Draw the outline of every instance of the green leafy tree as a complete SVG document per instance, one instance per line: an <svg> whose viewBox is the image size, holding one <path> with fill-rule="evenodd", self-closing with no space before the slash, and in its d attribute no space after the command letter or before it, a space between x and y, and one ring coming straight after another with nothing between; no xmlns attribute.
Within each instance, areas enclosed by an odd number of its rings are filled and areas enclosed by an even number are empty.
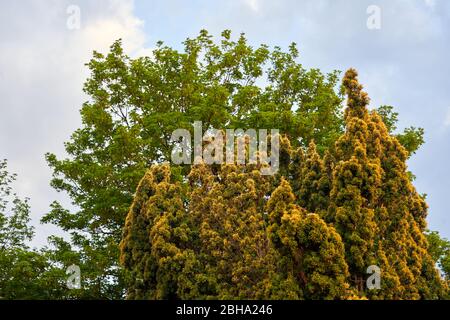
<svg viewBox="0 0 450 320"><path fill-rule="evenodd" d="M395 136L400 143L408 152L410 156L416 152L424 143L424 128L417 128L412 126L404 129L403 133L396 133L397 127L396 125L398 121L398 113L393 110L395 109L391 106L381 106L375 110L382 119L389 133Z"/></svg>
<svg viewBox="0 0 450 320"><path fill-rule="evenodd" d="M151 163L169 160L172 149L170 138L173 130L179 128L191 129L194 120L202 121L204 130L212 127L221 128L261 128L277 126L291 136L293 141L303 138L305 143L313 138L325 148L341 130L340 109L340 96L334 92L338 79L337 72L326 75L317 70L306 71L296 60L298 53L293 44L287 53L278 48L271 51L266 45L252 49L243 35L233 42L229 31L223 32L221 42L216 44L205 30L198 37L184 41L184 52L180 52L158 43L152 58L146 57L131 59L123 53L120 40L113 44L109 53L105 55L96 52L88 65L92 74L85 84L84 90L90 98L81 108L82 127L74 132L66 147L68 158L59 160L55 154L47 154L47 160L54 173L51 185L57 190L67 192L79 210L71 212L55 202L51 211L41 220L45 223L53 223L71 234L71 241L59 247L79 252L74 254L58 253L54 256L60 258L79 256L78 262L87 268L85 275L89 279L86 294L103 298L120 298L124 296L123 275L117 265L122 228L137 185ZM97 284L104 278L111 279L101 287ZM266 81L267 85L262 87L256 84ZM62 259L61 264L70 263Z"/></svg>
<svg viewBox="0 0 450 320"><path fill-rule="evenodd" d="M428 250L433 259L439 266L443 274L447 280L450 280L450 241L445 238L442 238L437 231L427 231L426 235L429 247Z"/></svg>
<svg viewBox="0 0 450 320"><path fill-rule="evenodd" d="M32 240L34 233L33 227L30 226L30 207L27 199L23 200L13 193L12 184L16 178L16 174L10 174L7 170L7 161L0 161L0 271L0 299L57 299L65 295L66 289L64 285L65 277L59 268L51 264L49 257L44 250L40 251L29 249L28 242Z"/></svg>
<svg viewBox="0 0 450 320"><path fill-rule="evenodd" d="M119 248L125 219L139 182L150 165L170 160L172 145L170 140L173 130L183 128L191 130L193 121L202 121L204 130L212 128L278 128L291 142L293 147L307 147L312 139L316 144L318 153L323 154L343 132L342 96L338 89L339 71L324 74L316 69L307 70L298 61L298 51L293 43L286 52L278 47L273 48L263 45L255 48L249 45L243 34L233 41L230 31L223 31L221 41L215 42L206 30L202 30L196 38L185 40L183 51L176 51L159 41L151 57L130 58L124 53L120 40L115 42L107 54L94 52L92 60L87 64L91 73L83 89L89 97L80 110L82 125L65 144L67 158L60 158L48 152L46 159L53 172L51 184L56 190L66 192L77 209L71 211L56 202L52 204L50 212L43 217L42 222L55 224L70 234L70 241L53 238L55 263L63 265L78 264L84 271L86 284L79 296L85 298L120 299L125 296L125 275L118 264ZM417 132L413 130L405 142L412 150L421 144L414 143ZM180 176L186 177L190 169L187 165L178 170Z"/></svg>
<svg viewBox="0 0 450 320"><path fill-rule="evenodd" d="M18 248L27 248L26 242L31 240L34 234L33 229L29 224L30 220L29 216L30 208L28 203L28 199L23 200L13 193L11 184L16 180L16 174L10 174L7 170L7 161L4 160L0 162L0 248L3 250Z"/></svg>

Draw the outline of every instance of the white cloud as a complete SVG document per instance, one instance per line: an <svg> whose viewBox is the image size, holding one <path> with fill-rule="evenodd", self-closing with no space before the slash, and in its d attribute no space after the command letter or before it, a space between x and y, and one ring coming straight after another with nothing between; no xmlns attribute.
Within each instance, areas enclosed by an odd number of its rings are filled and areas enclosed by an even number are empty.
<svg viewBox="0 0 450 320"><path fill-rule="evenodd" d="M146 52L145 47L146 36L143 30L144 22L133 15L133 1L129 0L128 1L110 0L110 9L113 13L105 17L104 16L87 21L84 27L81 28L79 34L75 31L75 38L72 45L80 45L84 53L90 54L92 49L99 51L106 51L114 40L122 37L125 52L134 56Z"/></svg>
<svg viewBox="0 0 450 320"><path fill-rule="evenodd" d="M260 4L258 0L244 0L245 3L252 11L257 12L258 12L260 8Z"/></svg>

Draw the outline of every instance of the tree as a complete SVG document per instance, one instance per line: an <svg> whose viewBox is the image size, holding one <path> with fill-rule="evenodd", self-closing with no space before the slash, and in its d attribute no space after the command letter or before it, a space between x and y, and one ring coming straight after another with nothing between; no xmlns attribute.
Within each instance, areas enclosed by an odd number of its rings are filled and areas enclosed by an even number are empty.
<svg viewBox="0 0 450 320"><path fill-rule="evenodd" d="M0 275L0 299L15 300L41 300L70 298L69 290L67 289L65 281L67 277L64 270L56 266L51 263L49 257L44 251L40 251L21 248L2 250L0 253L0 268L2 271Z"/></svg>
<svg viewBox="0 0 450 320"><path fill-rule="evenodd" d="M346 297L349 286L346 282L348 274L343 245L339 234L316 214L310 213L294 204L294 196L287 181L283 178L279 187L272 193L273 177L263 177L257 168L227 164L213 170L205 164L197 164L190 169L189 180L190 190L183 202L179 197L182 193L178 186L170 183L170 168L166 165L157 165L152 167L139 184L135 199L127 217L121 248L121 261L130 274L131 281L127 297L131 299L165 299L170 298L193 299L271 299L276 298L329 299Z"/></svg>
<svg viewBox="0 0 450 320"><path fill-rule="evenodd" d="M327 174L324 162L318 153L314 141L311 141L308 148L303 162L299 170L301 171L296 179L298 186L295 192L299 205L310 212L314 212L319 214L324 217L328 208L331 183L328 175Z"/></svg>
<svg viewBox="0 0 450 320"><path fill-rule="evenodd" d="M365 276L367 266L376 264L375 251L375 239L378 231L375 216L374 208L371 204L377 200L379 187L381 183L381 171L378 159L368 156L366 138L369 134L367 125L364 121L368 116L367 108L368 100L367 94L361 91L361 87L354 78L355 71L351 70L346 73L343 82L348 98L348 106L345 111L345 116L347 131L336 141L335 155L336 163L333 173L332 189L330 195L330 208L333 223L342 237L345 244L346 259L355 284L362 282Z"/></svg>
<svg viewBox="0 0 450 320"><path fill-rule="evenodd" d="M267 297L267 292L270 285L270 278L273 272L273 265L274 253L269 243L265 230L266 228L258 197L259 190L269 187L271 185L255 170L245 170L244 166L228 165L222 165L218 174L221 180L216 182L203 200L209 209L196 208L201 220L200 231L201 251L203 257L209 256L206 260L211 267L211 276L216 276L218 298L225 299L239 298L244 299L259 299Z"/></svg>
<svg viewBox="0 0 450 320"><path fill-rule="evenodd" d="M22 200L15 194L13 193L11 185L16 179L16 174L10 174L7 170L7 161L5 160L0 161L0 248L4 250L20 248L27 248L26 242L31 240L34 234L33 229L29 224L30 220L29 215L30 208L28 203L28 199Z"/></svg>
<svg viewBox="0 0 450 320"><path fill-rule="evenodd" d="M151 57L131 59L124 54L119 40L112 45L110 53L103 55L96 52L88 65L92 76L86 81L84 90L91 98L81 109L82 125L66 144L67 159L58 159L53 153L45 156L54 173L52 185L56 190L67 192L79 210L71 213L55 201L51 211L41 220L45 223L53 223L72 234L70 249L79 253L73 255L60 252L57 257L81 255L79 262L90 270L86 275L93 285L85 288L99 298L120 298L124 296L123 275L117 265L122 228L137 185L151 163L170 160L171 147L170 139L173 129L184 128L192 131L193 120L202 121L204 130L211 128L261 128L283 125L291 136L296 138L302 135L306 141L313 137L326 146L340 130L339 114L340 98L333 90L338 80L337 72L326 75L317 70L308 71L295 61L297 54L294 44L286 54L279 47L271 51L264 44L255 49L249 46L243 34L237 41L232 41L228 30L224 32L220 44L215 44L205 30L196 39L186 39L184 52L178 52L159 42ZM113 279L99 292L94 284L103 278ZM268 81L264 89L255 84L263 79ZM304 130L298 131L300 121L304 123ZM190 168L184 168L185 176Z"/></svg>
<svg viewBox="0 0 450 320"><path fill-rule="evenodd" d="M404 129L403 133L399 133L395 134L397 127L396 125L398 121L398 113L394 111L393 107L384 105L376 109L377 113L382 119L389 133L395 136L400 143L408 152L410 156L416 152L424 143L424 128L417 128L412 126Z"/></svg>
<svg viewBox="0 0 450 320"><path fill-rule="evenodd" d="M180 183L172 183L171 178L171 173L168 165L154 165L146 174L139 184L134 202L127 217L121 248L121 262L127 269L131 270L130 279L130 285L128 289L128 299L166 299L175 297L179 294L178 289L178 276L182 271L185 264L191 255L188 249L191 232L187 220L185 209L183 204L182 189Z"/></svg>
<svg viewBox="0 0 450 320"><path fill-rule="evenodd" d="M221 178L221 182L215 181L205 165L197 165L193 167L189 176L191 188L188 198L183 202L180 197L180 185L169 185L170 171L169 167L156 165L148 172L139 185L136 198L128 215L121 247L121 260L126 269L130 271L131 284L128 295L129 299L204 298L266 298L272 271L272 252L266 236L263 216L258 209L256 184L251 175L256 175L254 179L261 179L260 174L255 172L241 172L237 166L222 166L217 173ZM161 173L161 180L157 180L157 172Z"/></svg>
<svg viewBox="0 0 450 320"><path fill-rule="evenodd" d="M294 148L307 146L314 139L319 154L323 154L343 131L342 96L336 88L339 81L339 71L324 74L316 69L307 70L298 61L298 51L293 43L285 53L279 46L272 49L265 45L252 48L243 34L233 41L230 31L224 31L220 42L216 44L206 30L202 30L197 38L185 40L183 53L158 42L151 57L129 58L123 51L120 40L116 41L106 55L96 52L88 64L91 74L84 85L84 91L90 98L81 108L82 127L75 131L65 144L68 157L62 159L50 153L45 156L53 172L52 185L56 190L66 192L78 209L72 212L55 202L41 222L54 224L71 234L70 243L56 238L55 263L67 265L74 261L85 269L86 284L82 296L108 299L125 297L124 274L118 265L119 249L125 219L140 180L151 165L169 160L172 149L170 141L172 131L181 127L192 132L192 122L202 121L204 130L212 128L277 128L288 137ZM191 167L181 167L180 175L186 177ZM412 149L419 145L407 139Z"/></svg>
<svg viewBox="0 0 450 320"><path fill-rule="evenodd" d="M280 291L274 296L278 298L317 299L338 299L346 297L348 286L347 282L348 268L345 260L344 247L340 236L333 227L329 226L316 214L308 212L294 203L295 197L288 182L283 179L280 185L272 194L267 204L270 224L268 230L269 236L274 246L278 250L280 263L277 269L283 271L276 277L281 279Z"/></svg>
<svg viewBox="0 0 450 320"><path fill-rule="evenodd" d="M441 237L437 231L427 231L426 236L428 244L428 251L430 254L434 263L439 267L442 276L445 282L443 290L442 298L446 299L446 300L450 299L450 241L445 238L441 238Z"/></svg>
<svg viewBox="0 0 450 320"><path fill-rule="evenodd" d="M336 164L334 168L330 210L333 214L337 230L343 236L350 272L357 282L361 280L366 268L371 265L378 265L383 271L383 281L381 290L367 292L368 296L373 298L402 299L430 299L442 297L444 289L427 248L425 234L427 207L423 197L419 195L411 183L406 164L408 153L395 136L390 135L389 131L381 117L375 112L369 113L367 109L368 97L357 80L357 72L351 69L346 72L343 83L347 96L348 107L345 112L346 132L336 143L335 154Z"/></svg>
<svg viewBox="0 0 450 320"><path fill-rule="evenodd" d="M438 265L447 281L450 281L450 241L445 238L442 238L437 231L427 231L426 235L429 247L428 251L433 259Z"/></svg>
<svg viewBox="0 0 450 320"><path fill-rule="evenodd" d="M241 165L229 164L208 166L202 163L191 166L187 182L184 177L169 183L172 179L168 165L155 165L139 186L135 200L128 215L122 245L122 262L127 270L132 272L132 279L143 279L139 294L131 293L130 298L239 299L437 299L446 297L447 286L439 276L435 263L445 252L444 243L432 235L430 246L426 239L426 203L424 197L417 193L408 174L406 163L409 154L387 127L376 111L369 112L367 108L369 99L358 82L356 70L351 69L346 72L343 82L348 104L344 116L347 129L321 158L313 141L306 152L300 146L293 152L288 136L280 137L280 147L282 170L276 176L262 176L259 170L262 164ZM382 270L380 287L364 288L368 270ZM182 193L182 183L190 190ZM167 194L172 182L174 192ZM289 182L296 187L297 198Z"/></svg>
<svg viewBox="0 0 450 320"><path fill-rule="evenodd" d="M13 192L11 184L16 180L16 174L10 174L7 170L7 161L0 161L0 271L0 299L54 299L63 296L67 288L64 287L65 276L60 271L60 270L51 264L45 251L38 251L29 248L28 242L32 240L34 233L33 227L29 226L30 218L30 207L27 199L22 200Z"/></svg>

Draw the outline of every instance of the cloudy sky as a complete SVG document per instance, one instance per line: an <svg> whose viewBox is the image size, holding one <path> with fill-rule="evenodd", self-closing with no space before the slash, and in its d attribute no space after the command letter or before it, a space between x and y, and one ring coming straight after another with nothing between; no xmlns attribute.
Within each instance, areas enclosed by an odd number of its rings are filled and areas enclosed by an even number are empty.
<svg viewBox="0 0 450 320"><path fill-rule="evenodd" d="M32 216L37 233L34 245L44 245L48 235L59 230L50 226L40 226L38 220L48 211L50 202L57 200L69 205L70 201L65 195L56 193L49 185L51 173L44 160L44 154L49 151L64 157L63 143L80 124L79 109L86 98L82 92L82 84L88 73L84 65L90 58L92 50L104 52L115 39L122 38L127 52L133 56L147 55L158 39L180 50L183 39L197 35L200 29L206 29L218 36L223 29L230 29L236 34L245 32L251 43L286 46L295 41L300 48L301 62L307 67L316 67L325 71L342 70L352 67L359 69L360 79L372 99L372 108L384 104L393 105L400 114L400 128L412 125L426 128L426 144L409 162L410 169L417 175L416 185L420 193L428 193L429 213L429 227L450 238L450 220L447 214L447 201L450 196L450 61L450 0L388 0L384 1L340 0L269 1L263 0L200 1L88 0L34 0L12 1L0 0L0 158L8 158L10 171L18 173L19 177L15 187L20 196L31 198ZM368 28L376 10L380 13L379 28ZM79 11L79 29L76 18Z"/></svg>

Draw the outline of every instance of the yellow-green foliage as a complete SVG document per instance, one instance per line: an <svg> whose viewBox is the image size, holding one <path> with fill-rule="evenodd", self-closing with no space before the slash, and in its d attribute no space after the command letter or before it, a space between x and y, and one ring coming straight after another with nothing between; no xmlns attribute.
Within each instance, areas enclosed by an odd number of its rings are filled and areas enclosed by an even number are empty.
<svg viewBox="0 0 450 320"><path fill-rule="evenodd" d="M299 185L296 194L299 204L310 212L322 213L322 216L327 209L330 189L330 181L325 168L324 161L322 160L317 152L315 143L312 140L308 148L300 170L300 178L298 182Z"/></svg>
<svg viewBox="0 0 450 320"><path fill-rule="evenodd" d="M176 179L169 165L155 165L150 168L140 183L128 215L121 244L121 262L129 274L128 298L134 299L433 299L442 297L446 288L435 267L435 262L429 253L425 236L427 205L412 184L406 167L407 151L389 132L379 114L367 110L369 99L358 82L356 70L351 69L345 74L343 85L348 97L345 115L346 129L335 145L320 156L313 141L306 150L301 148L292 150L289 138L282 136L280 143L280 172L276 177L262 176L257 165L245 166L232 165L210 166L199 164L192 166L187 180ZM381 268L381 289L368 290L364 284L370 264Z"/></svg>
<svg viewBox="0 0 450 320"><path fill-rule="evenodd" d="M344 248L341 238L334 228L326 224L317 214L308 212L294 203L295 199L290 186L286 180L282 179L280 186L273 192L267 205L267 209L269 213L269 222L268 233L279 256L279 262L277 266L278 275L282 280L289 283L293 281L294 285L289 289L290 295L307 299L331 299L342 298L346 295L348 270L344 255ZM278 297L282 297L288 286L286 284L283 291L278 292Z"/></svg>
<svg viewBox="0 0 450 320"><path fill-rule="evenodd" d="M186 213L183 205L181 184L170 182L170 169L168 165L153 166L145 175L138 187L135 199L126 220L124 235L121 245L121 261L127 269L132 270L131 275L132 282L129 291L129 298L142 299L142 298L161 299L176 297L178 288L178 275L183 269L187 261L192 256L189 250L185 250L190 244L190 231L187 221Z"/></svg>
<svg viewBox="0 0 450 320"><path fill-rule="evenodd" d="M425 201L417 192L410 181L406 166L407 152L395 137L391 136L381 118L376 112L369 113L367 109L368 97L357 80L357 72L351 68L345 75L343 83L348 97L348 107L345 113L346 133L337 140L334 152L335 161L329 211L331 220L343 238L346 249L346 258L353 279L361 281L368 265L378 265L382 271L381 290L370 290L365 293L369 298L384 299L426 299L437 298L442 295L443 285L435 268L431 257L427 251L427 243L424 235L426 224L427 207ZM357 288L357 283L353 282L353 287Z"/></svg>

